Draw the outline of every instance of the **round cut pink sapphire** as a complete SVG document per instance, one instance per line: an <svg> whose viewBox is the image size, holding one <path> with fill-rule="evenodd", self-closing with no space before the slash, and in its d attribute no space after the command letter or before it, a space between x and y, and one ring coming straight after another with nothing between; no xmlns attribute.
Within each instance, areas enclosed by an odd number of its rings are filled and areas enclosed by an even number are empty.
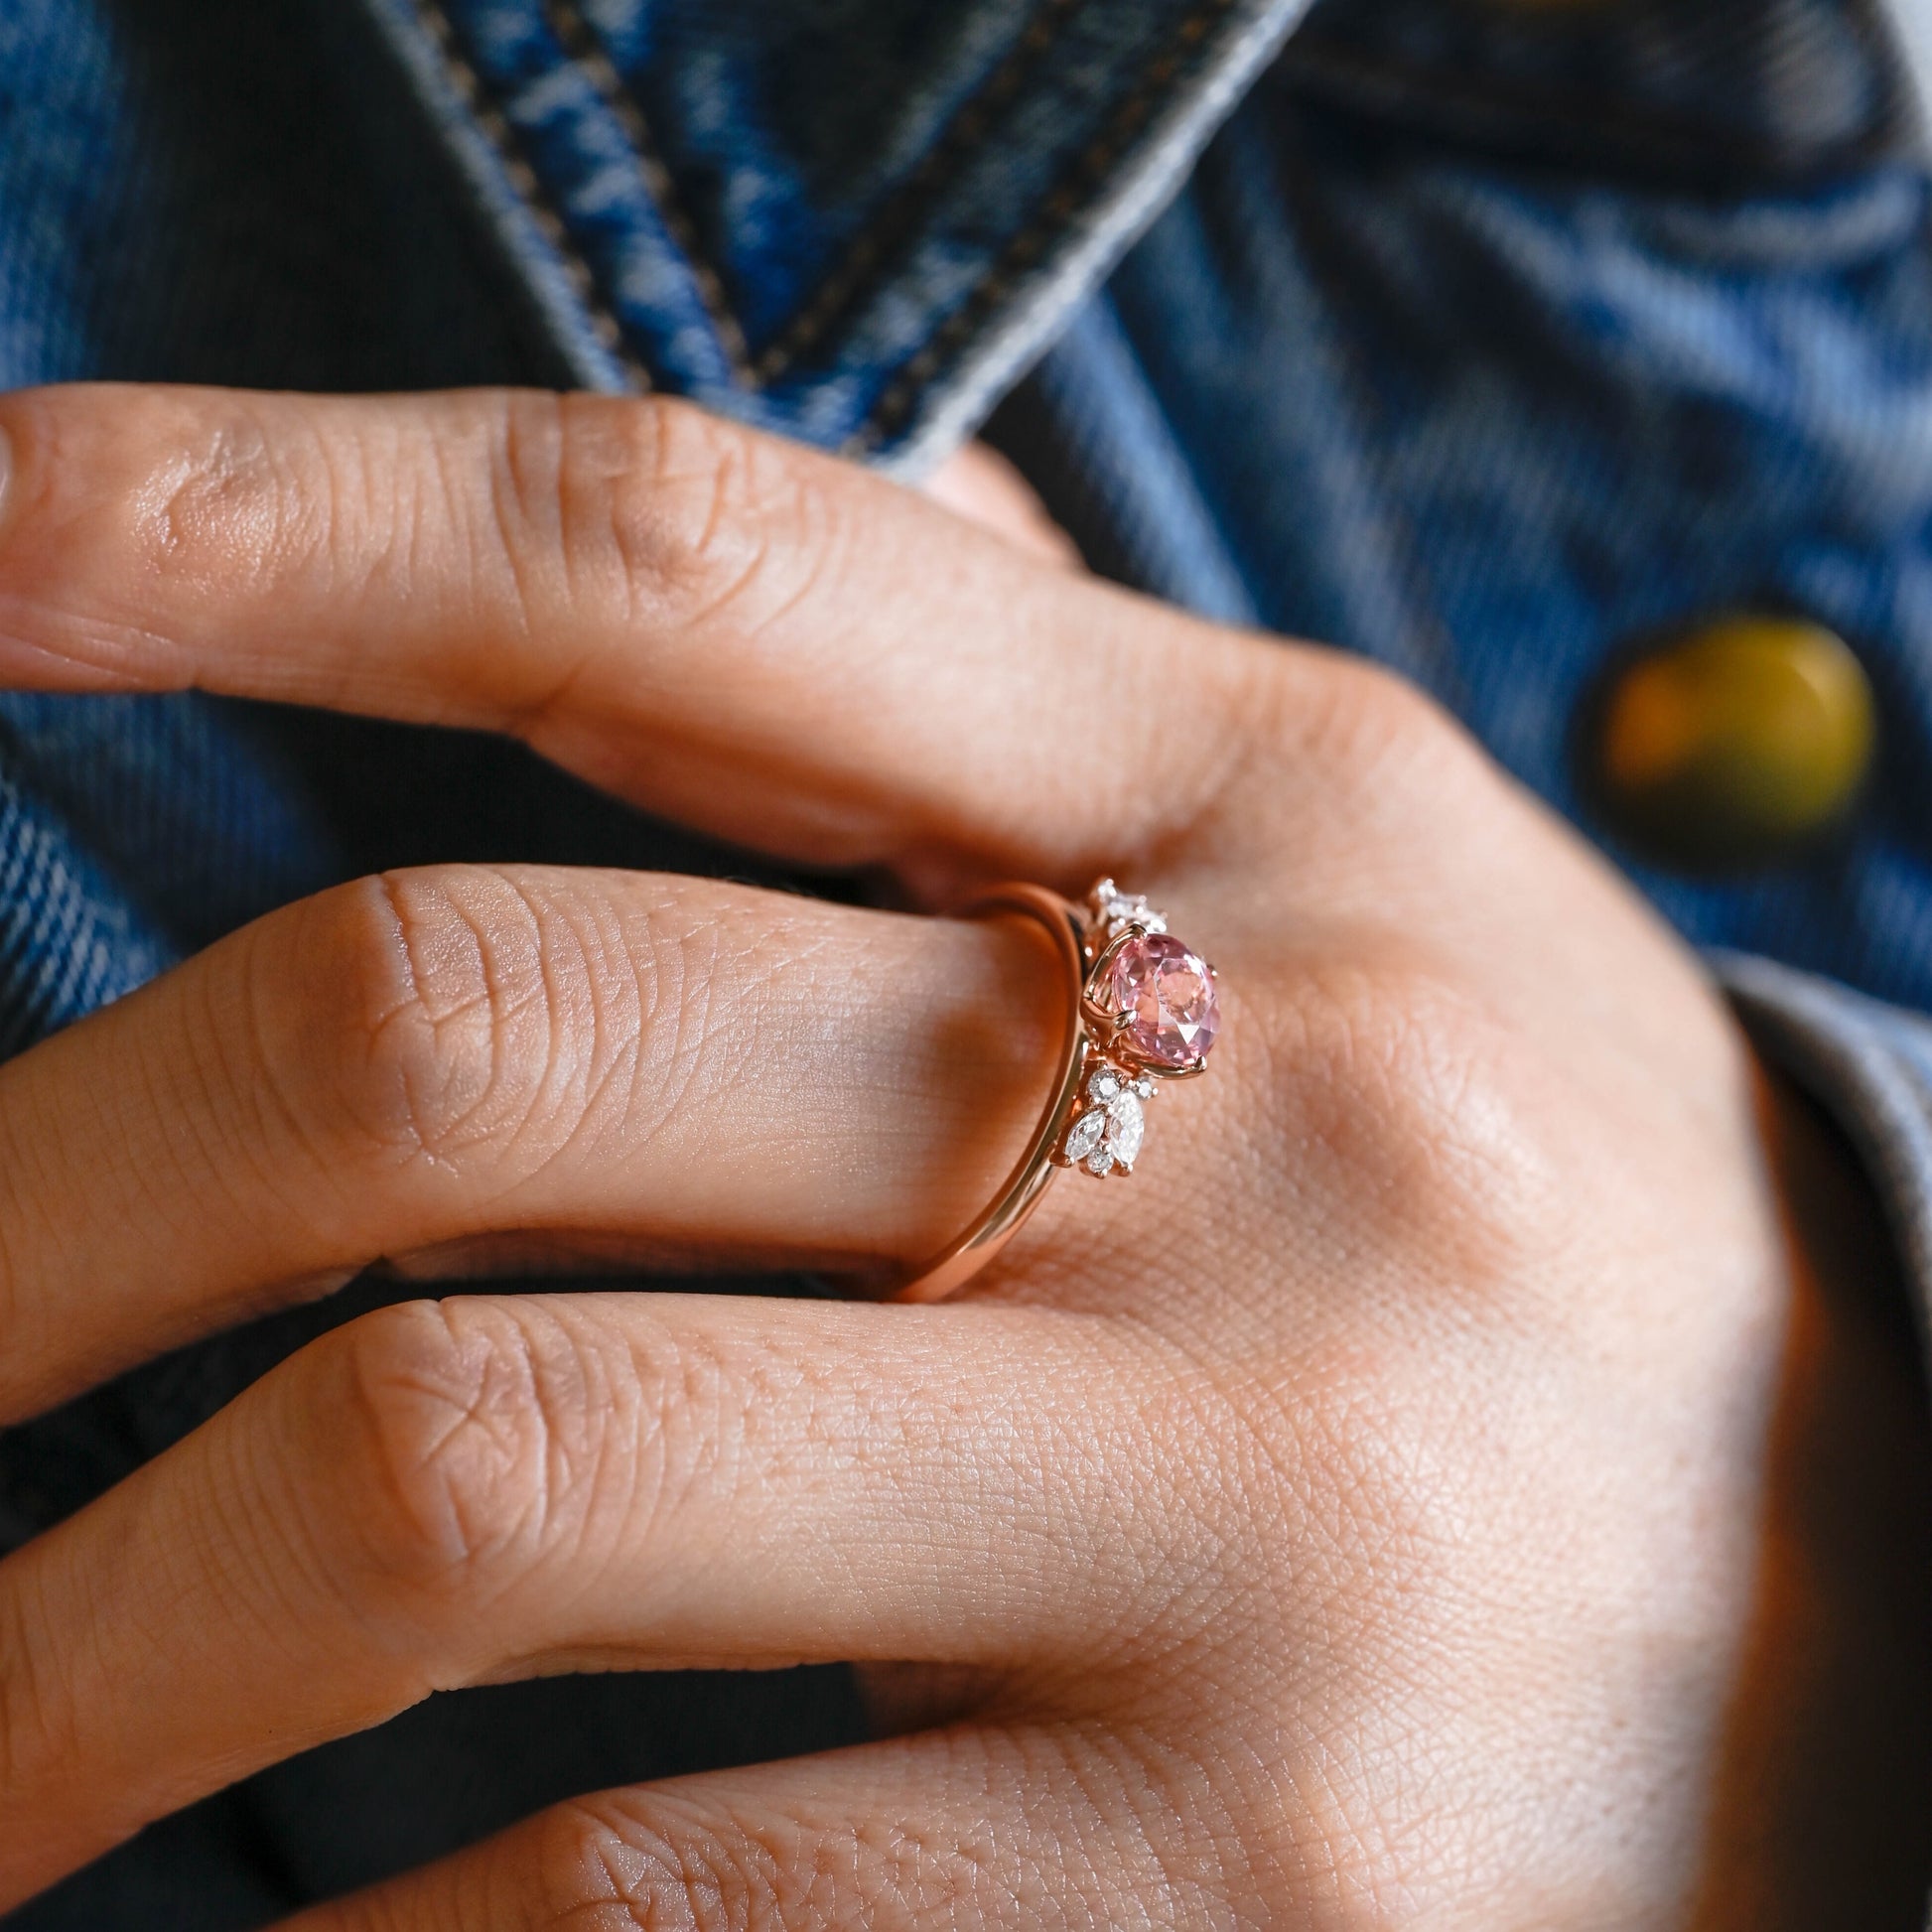
<svg viewBox="0 0 1932 1932"><path fill-rule="evenodd" d="M1218 1032L1218 1006L1213 976L1206 962L1179 940L1164 932L1129 938L1109 965L1102 1003L1112 1011L1130 1013L1120 1039L1136 1055L1152 1065L1176 1069L1194 1064L1206 1055Z"/></svg>

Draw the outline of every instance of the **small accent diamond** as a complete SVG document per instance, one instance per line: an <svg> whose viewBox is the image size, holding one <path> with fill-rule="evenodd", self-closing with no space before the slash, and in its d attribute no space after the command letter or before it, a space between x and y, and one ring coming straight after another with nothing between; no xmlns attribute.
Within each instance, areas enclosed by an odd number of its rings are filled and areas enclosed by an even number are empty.
<svg viewBox="0 0 1932 1932"><path fill-rule="evenodd" d="M1104 1146L1095 1150L1087 1159L1085 1164L1088 1172L1096 1175L1105 1175L1114 1165L1114 1157Z"/></svg>
<svg viewBox="0 0 1932 1932"><path fill-rule="evenodd" d="M1138 924L1151 933L1165 933L1168 929L1165 917L1151 907L1144 896L1123 894L1111 879L1103 879L1093 889L1089 901L1098 920L1105 926L1110 937L1129 924Z"/></svg>

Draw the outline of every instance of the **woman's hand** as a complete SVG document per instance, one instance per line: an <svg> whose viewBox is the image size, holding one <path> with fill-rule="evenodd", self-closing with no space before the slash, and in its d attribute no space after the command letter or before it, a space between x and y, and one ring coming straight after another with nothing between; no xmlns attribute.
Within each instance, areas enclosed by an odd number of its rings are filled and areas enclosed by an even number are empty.
<svg viewBox="0 0 1932 1932"><path fill-rule="evenodd" d="M190 686L503 731L650 809L799 861L888 868L924 903L1004 875L1079 890L1102 869L1152 896L1221 968L1225 1023L1211 1077L1162 1098L1131 1181L1066 1177L997 1269L941 1308L607 1293L416 1302L334 1331L99 1502L0 1565L0 1897L18 1899L196 1795L449 1687L555 1669L858 1659L889 1702L936 1721L854 1751L593 1797L301 1924L318 1932L661 1926L1875 1926L1917 1908L1927 1601L1921 1403L1856 1243L1863 1208L1795 1108L1774 1109L1698 966L1621 886L1418 696L1358 662L1217 630L1012 549L907 492L668 404L491 394L366 401L74 388L0 403L0 681L92 691ZM144 1356L390 1256L533 1239L832 1264L915 1262L988 1197L1041 1100L1057 1019L1052 973L1026 927L915 919L654 876L460 868L371 879L277 913L0 1071L0 1413L22 1418Z"/></svg>

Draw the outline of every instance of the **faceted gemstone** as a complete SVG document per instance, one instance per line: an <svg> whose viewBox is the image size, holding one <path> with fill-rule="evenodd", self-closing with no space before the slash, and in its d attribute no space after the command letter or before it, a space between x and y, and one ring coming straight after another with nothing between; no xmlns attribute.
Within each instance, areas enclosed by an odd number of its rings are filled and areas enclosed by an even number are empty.
<svg viewBox="0 0 1932 1932"><path fill-rule="evenodd" d="M1073 1124L1068 1134L1065 1146L1065 1156L1070 1164L1077 1164L1085 1159L1099 1147L1107 1126L1107 1114L1103 1108L1096 1107L1082 1114Z"/></svg>
<svg viewBox="0 0 1932 1932"><path fill-rule="evenodd" d="M1130 1090L1115 1095L1107 1106L1106 1146L1121 1166L1131 1168L1143 1145L1145 1129L1145 1115L1142 1101Z"/></svg>
<svg viewBox="0 0 1932 1932"><path fill-rule="evenodd" d="M1218 1030L1218 1004L1212 974L1204 961L1179 940L1163 932L1130 939L1111 962L1101 1000L1112 1010L1130 1012L1122 1036L1132 1051L1150 1064L1171 1068L1187 1067L1207 1054Z"/></svg>

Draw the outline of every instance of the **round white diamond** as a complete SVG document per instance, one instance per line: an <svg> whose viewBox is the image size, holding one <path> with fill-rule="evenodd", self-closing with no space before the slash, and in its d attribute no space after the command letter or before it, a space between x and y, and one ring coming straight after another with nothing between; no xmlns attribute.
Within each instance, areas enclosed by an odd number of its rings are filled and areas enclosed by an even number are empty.
<svg viewBox="0 0 1932 1932"><path fill-rule="evenodd" d="M1088 1093L1093 1099L1103 1102L1110 1101L1120 1090L1121 1083L1119 1077L1110 1070L1102 1069L1093 1076L1088 1085Z"/></svg>
<svg viewBox="0 0 1932 1932"><path fill-rule="evenodd" d="M1097 882L1089 900L1097 918L1105 927L1110 937L1115 936L1129 924L1140 924L1150 932L1166 932L1166 919L1150 906L1145 897L1122 892L1111 879Z"/></svg>
<svg viewBox="0 0 1932 1932"><path fill-rule="evenodd" d="M1095 1175L1105 1175L1114 1164L1114 1157L1104 1146L1095 1150L1087 1159L1085 1164L1088 1171Z"/></svg>
<svg viewBox="0 0 1932 1932"><path fill-rule="evenodd" d="M1151 1100L1154 1096L1155 1088L1154 1082L1150 1079L1143 1078L1135 1082L1133 1088L1134 1093L1143 1101Z"/></svg>
<svg viewBox="0 0 1932 1932"><path fill-rule="evenodd" d="M1140 896L1117 896L1103 907L1103 916L1112 928L1137 923L1152 932L1166 932L1166 919L1151 907L1145 897Z"/></svg>
<svg viewBox="0 0 1932 1932"><path fill-rule="evenodd" d="M1070 1164L1076 1164L1086 1159L1100 1146L1108 1125L1108 1116L1102 1108L1095 1108L1083 1114L1074 1122L1068 1133L1065 1145L1065 1157Z"/></svg>
<svg viewBox="0 0 1932 1932"><path fill-rule="evenodd" d="M1145 1116L1141 1100L1133 1092L1123 1092L1116 1096L1107 1106L1106 1148L1123 1167L1131 1167L1144 1144Z"/></svg>

